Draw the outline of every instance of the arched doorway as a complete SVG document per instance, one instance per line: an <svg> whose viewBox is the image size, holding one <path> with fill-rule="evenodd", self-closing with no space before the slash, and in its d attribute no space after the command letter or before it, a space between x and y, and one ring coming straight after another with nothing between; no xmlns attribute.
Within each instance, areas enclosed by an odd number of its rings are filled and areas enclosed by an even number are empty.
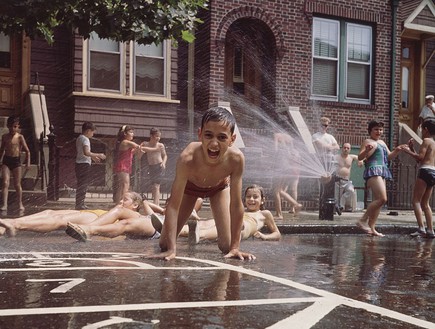
<svg viewBox="0 0 435 329"><path fill-rule="evenodd" d="M233 112L239 125L245 127L258 128L262 127L262 120L252 115L252 111L263 111L269 116L274 117L275 111L276 61L276 47L275 38L271 30L265 23L260 20L252 18L242 18L234 22L230 27L226 35L225 46L225 88L226 94L230 101Z"/></svg>

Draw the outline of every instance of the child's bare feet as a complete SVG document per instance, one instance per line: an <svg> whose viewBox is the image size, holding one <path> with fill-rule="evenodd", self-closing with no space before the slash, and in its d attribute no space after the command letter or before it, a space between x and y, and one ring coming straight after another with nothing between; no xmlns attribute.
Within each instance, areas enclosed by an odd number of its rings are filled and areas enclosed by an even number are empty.
<svg viewBox="0 0 435 329"><path fill-rule="evenodd" d="M368 225L366 221L363 219L361 219L357 221L356 225L366 233L368 234L372 234L372 230L371 229Z"/></svg>
<svg viewBox="0 0 435 329"><path fill-rule="evenodd" d="M372 231L368 234L375 236L382 237L386 236L385 235L375 230L377 229L374 228L369 229Z"/></svg>
<svg viewBox="0 0 435 329"><path fill-rule="evenodd" d="M5 229L4 234L9 237L13 237L16 236L16 229L14 225L6 220L0 219L0 226L4 228Z"/></svg>
<svg viewBox="0 0 435 329"><path fill-rule="evenodd" d="M189 220L198 220L196 221L200 220L200 218L197 213L195 209L193 209L191 214L189 218Z"/></svg>
<svg viewBox="0 0 435 329"><path fill-rule="evenodd" d="M298 204L294 207L294 212L296 216L301 210L302 210L303 206L302 204Z"/></svg>
<svg viewBox="0 0 435 329"><path fill-rule="evenodd" d="M283 220L284 218L283 219L283 214L281 213L275 213L274 219L275 218L276 219Z"/></svg>
<svg viewBox="0 0 435 329"><path fill-rule="evenodd" d="M20 211L24 212L25 210L25 208L23 204L20 204L19 208L19 212Z"/></svg>
<svg viewBox="0 0 435 329"><path fill-rule="evenodd" d="M7 211L7 207L8 209L7 205L3 205L0 209L0 211Z"/></svg>

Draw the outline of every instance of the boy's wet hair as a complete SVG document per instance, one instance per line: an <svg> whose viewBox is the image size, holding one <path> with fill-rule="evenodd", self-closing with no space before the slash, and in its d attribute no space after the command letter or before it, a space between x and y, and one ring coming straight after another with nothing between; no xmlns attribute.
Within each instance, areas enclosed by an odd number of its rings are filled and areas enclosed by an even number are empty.
<svg viewBox="0 0 435 329"><path fill-rule="evenodd" d="M427 118L429 119L425 119L422 124L422 129L427 128L431 136L435 135L435 119L431 118Z"/></svg>
<svg viewBox="0 0 435 329"><path fill-rule="evenodd" d="M161 133L160 129L158 128L157 128L154 127L150 129L150 136L153 136L159 133Z"/></svg>
<svg viewBox="0 0 435 329"><path fill-rule="evenodd" d="M201 125L201 130L205 125L205 124L211 121L214 122L219 122L221 121L230 128L231 134L233 134L235 129L235 124L236 124L234 116L229 111L222 107L213 107L209 109L203 114Z"/></svg>
<svg viewBox="0 0 435 329"><path fill-rule="evenodd" d="M20 118L17 116L12 116L8 117L7 121L7 125L8 127L12 127L15 123L20 123Z"/></svg>
<svg viewBox="0 0 435 329"><path fill-rule="evenodd" d="M137 206L136 210L139 211L142 205L143 201L142 197L139 193L132 191L128 191L127 194L129 194L133 202L138 204L138 208Z"/></svg>
<svg viewBox="0 0 435 329"><path fill-rule="evenodd" d="M261 199L264 202L260 204L260 210L265 210L264 206L265 198L265 193L263 187L260 187L262 186L255 184L253 184L246 187L244 194L244 200L246 197L246 195L248 191L252 189L256 189L260 191Z"/></svg>
<svg viewBox="0 0 435 329"><path fill-rule="evenodd" d="M85 132L87 130L95 131L96 130L96 126L91 122L84 122L82 125L82 132Z"/></svg>
<svg viewBox="0 0 435 329"><path fill-rule="evenodd" d="M384 123L381 121L375 120L371 120L368 125L368 132L370 135L371 130L376 127L382 127L382 128L384 127Z"/></svg>

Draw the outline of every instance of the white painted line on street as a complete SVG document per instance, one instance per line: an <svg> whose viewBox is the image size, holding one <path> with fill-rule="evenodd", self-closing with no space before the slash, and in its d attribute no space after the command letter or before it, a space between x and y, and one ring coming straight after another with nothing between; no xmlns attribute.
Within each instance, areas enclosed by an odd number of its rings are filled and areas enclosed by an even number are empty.
<svg viewBox="0 0 435 329"><path fill-rule="evenodd" d="M315 302L320 298L316 297L309 297L305 298L291 298L269 299L242 300L224 301L209 301L187 302L154 303L136 304L103 305L81 306L56 307L13 309L8 309L0 310L0 316L32 315L47 314L57 314L101 312L116 312L125 311L148 310L176 309L185 308L204 308L217 307L240 306L271 305L276 304L311 303Z"/></svg>
<svg viewBox="0 0 435 329"><path fill-rule="evenodd" d="M370 312L375 313L417 326L428 329L435 329L435 324L427 321L416 318L394 311L378 306L359 301L322 290L302 284L286 279L276 277L271 275L258 272L245 268L223 263L220 263L213 261L201 259L194 259L198 262L219 266L229 270L236 271L256 277L290 286L303 291L310 292L317 295L330 298L331 300L335 300L339 303L350 307L364 309ZM177 257L177 259L193 260L192 258L184 257Z"/></svg>
<svg viewBox="0 0 435 329"><path fill-rule="evenodd" d="M296 313L289 317L278 322L271 326L267 327L267 329L293 328L304 329L309 329L317 323L327 315L335 308L340 305L340 302L335 302L329 299L324 298L315 302L314 304Z"/></svg>
<svg viewBox="0 0 435 329"><path fill-rule="evenodd" d="M1 269L2 272L26 271L40 271L103 270L213 270L225 270L234 271L295 288L319 296L318 297L250 300L228 301L192 302L182 303L157 303L139 304L68 307L16 309L0 310L0 316L13 315L19 315L90 312L142 310L202 307L215 307L261 305L291 303L315 303L309 307L270 327L275 329L285 327L309 328L319 321L338 305L343 305L353 308L362 309L423 328L435 329L435 324L424 320L419 319L394 311L374 305L344 297L333 293L288 280L252 270L239 266L208 260L185 257L176 257L179 259L207 265L203 267L199 266L195 267L191 266L181 267L167 266L157 267L145 263L111 258L82 258L78 257L70 258L56 258L59 254L72 255L104 255L129 258L134 257L139 257L146 262L146 258L139 254L119 253L81 252L38 253L34 252L34 258L28 258L27 261L35 261L35 257L39 259L49 259L48 255L53 255L52 262L64 259L68 261L76 260L97 262L102 261L117 262L130 264L132 266L86 267L49 267ZM0 263L6 261L21 261L27 258L0 259ZM29 255L29 253L23 252L14 253L8 252L0 255L7 255L16 254ZM306 323L306 326L299 325L295 323ZM307 323L308 318L311 325Z"/></svg>

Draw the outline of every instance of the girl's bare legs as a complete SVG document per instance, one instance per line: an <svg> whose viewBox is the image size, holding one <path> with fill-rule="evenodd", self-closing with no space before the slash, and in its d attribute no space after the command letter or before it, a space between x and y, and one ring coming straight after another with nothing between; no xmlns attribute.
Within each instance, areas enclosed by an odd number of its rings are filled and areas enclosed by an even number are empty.
<svg viewBox="0 0 435 329"><path fill-rule="evenodd" d="M15 236L18 231L28 231L44 233L67 228L67 222L72 222L78 224L84 224L92 222L97 217L94 213L88 212L82 212L74 210L70 210L70 213L65 213L43 217L39 214L30 220L29 219L32 215L20 218L12 219L0 220L0 226L5 228L5 234L10 237ZM49 213L54 211L48 211L42 213Z"/></svg>
<svg viewBox="0 0 435 329"><path fill-rule="evenodd" d="M1 208L0 209L2 211L6 211L8 207L8 197L10 178L10 172L9 168L5 165L2 165L1 169L2 173L2 196L3 204Z"/></svg>
<svg viewBox="0 0 435 329"><path fill-rule="evenodd" d="M288 187L289 191L289 195L297 202L298 193L298 189L299 177L292 177L291 179ZM289 211L291 213L296 212L296 210L294 206L292 206Z"/></svg>
<svg viewBox="0 0 435 329"><path fill-rule="evenodd" d="M292 206L294 210L295 214L297 214L302 208L302 204L299 204L291 195L286 192L286 190L282 190L280 193L282 197L288 201Z"/></svg>
<svg viewBox="0 0 435 329"><path fill-rule="evenodd" d="M382 236L384 235L376 231L375 226L379 214L382 207L387 201L385 181L381 176L375 176L370 178L367 182L367 187L371 189L373 198L373 201L368 205L367 209L362 218L358 221L358 226L368 233L377 236Z"/></svg>
<svg viewBox="0 0 435 329"><path fill-rule="evenodd" d="M273 194L275 207L275 216L279 219L283 219L282 209L281 200L281 196L280 192L282 191L282 182L280 181L274 184Z"/></svg>
<svg viewBox="0 0 435 329"><path fill-rule="evenodd" d="M113 238L125 234L135 236L148 237L152 237L155 232L155 230L151 223L151 221L143 218L133 218L123 219L115 223L108 224L104 225L94 225L95 221L89 225L79 225L85 231L88 236L96 235Z"/></svg>
<svg viewBox="0 0 435 329"><path fill-rule="evenodd" d="M139 212L126 208L122 206L116 206L108 211L108 212L100 216L93 221L92 220L92 225L95 226L100 226L105 225L112 224L119 220L130 218L136 218L140 217L140 216Z"/></svg>
<svg viewBox="0 0 435 329"><path fill-rule="evenodd" d="M129 174L124 172L119 172L121 173L117 173L118 189L117 187L115 198L115 204L118 204L121 200L125 193L128 192L130 184L130 176Z"/></svg>

